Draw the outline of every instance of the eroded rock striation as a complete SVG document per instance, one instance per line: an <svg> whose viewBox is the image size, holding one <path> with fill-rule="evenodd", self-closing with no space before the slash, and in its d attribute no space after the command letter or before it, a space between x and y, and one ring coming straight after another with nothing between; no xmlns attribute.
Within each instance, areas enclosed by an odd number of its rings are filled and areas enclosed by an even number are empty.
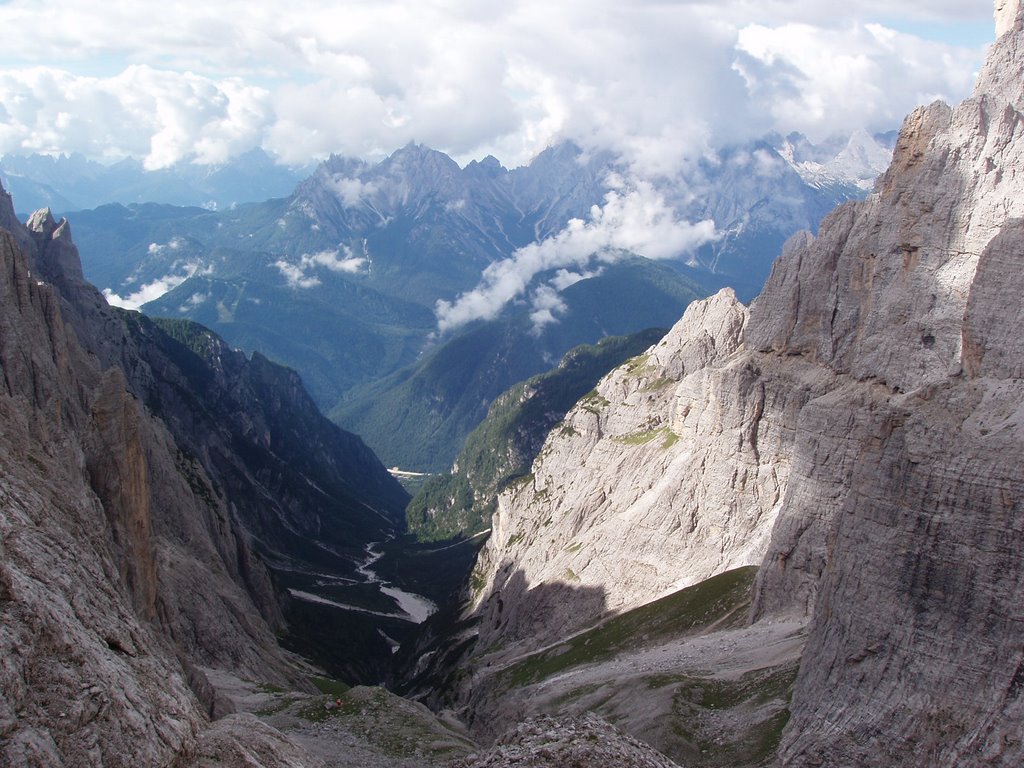
<svg viewBox="0 0 1024 768"><path fill-rule="evenodd" d="M866 201L842 205L823 222L818 235L800 234L788 242L763 292L747 311L726 292L694 306L660 344L611 374L553 430L527 481L501 494L492 537L476 570L479 652L515 657L621 610L739 564L760 563L752 618L809 620L809 635L779 756L786 765L1016 765L1024 761L1021 646L1024 533L1024 486L1018 472L1024 452L1021 311L1024 240L1024 17L1018 3L998 3L1000 31L972 98L953 108L936 102L905 119L890 168Z"/></svg>

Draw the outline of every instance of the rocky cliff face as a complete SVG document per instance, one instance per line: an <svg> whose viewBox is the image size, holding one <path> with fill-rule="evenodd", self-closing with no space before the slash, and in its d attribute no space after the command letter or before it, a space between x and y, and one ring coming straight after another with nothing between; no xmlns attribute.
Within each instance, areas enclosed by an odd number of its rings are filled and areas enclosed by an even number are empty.
<svg viewBox="0 0 1024 768"><path fill-rule="evenodd" d="M1014 22L994 45L973 98L952 110L936 104L907 118L892 168L870 200L839 214L815 241L781 262L752 315L766 317L752 343L778 354L809 356L857 379L801 413L791 482L756 591L756 615L809 606L814 616L781 755L791 765L817 765L842 761L871 766L913 761L934 764L1017 764L1022 760L1019 627L1023 618L1016 597L1021 585L1022 510L1017 469L1024 449L1017 414L1021 406L1019 316L1022 195L1022 16L1015 7ZM792 314L777 311L786 284L803 295ZM819 300L823 293L835 297L827 313ZM793 594L808 595L807 603L793 606Z"/></svg>
<svg viewBox="0 0 1024 768"><path fill-rule="evenodd" d="M516 640L539 646L587 626L605 613L626 610L729 569L761 562L788 477L793 419L812 396L825 390L832 377L812 366L801 363L785 370L786 387L766 387L760 357L743 349L742 338L749 314L728 288L710 299L695 303L661 342L606 377L552 432L528 478L500 495L490 538L478 562L474 583L487 586L474 597L483 616L480 642Z"/></svg>
<svg viewBox="0 0 1024 768"><path fill-rule="evenodd" d="M202 667L219 667L249 678L305 687L279 649L273 632L283 629L283 615L264 562L271 554L301 560L295 541L355 568L345 551L361 552L367 540L394 526L406 496L357 438L343 433L320 416L295 375L260 358L247 360L202 329L188 327L197 348L205 343L205 358L140 316L112 310L83 278L67 225L42 212L20 226L5 194L0 200L0 247L0 485L4 513L0 522L0 683L5 693L0 709L1 762L12 765L186 765L207 740L208 717L229 711L206 680ZM268 747L268 765L282 763Z"/></svg>
<svg viewBox="0 0 1024 768"><path fill-rule="evenodd" d="M793 237L749 313L724 293L694 308L660 345L607 378L550 436L529 482L502 495L491 541L477 570L482 644L516 641L529 649L668 588L742 562L762 562L752 607L754 620L790 617L811 622L780 755L786 765L1015 765L1024 760L1020 590L1024 583L1020 459L1024 456L1019 299L1024 207L1023 18L1018 3L1000 4L996 12L1004 32L993 47L973 98L954 108L938 103L915 111L903 124L891 167L865 202L843 205L824 221L818 234Z"/></svg>
<svg viewBox="0 0 1024 768"><path fill-rule="evenodd" d="M11 765L131 765L138 760L166 766L177 752L188 753L204 723L204 714L186 682L187 674L171 648L145 619L155 610L153 588L157 544L152 537L150 507L134 504L130 518L121 507L107 509L88 481L90 460L98 457L87 443L119 429L137 430L141 414L127 403L117 414L115 384L87 366L79 377L77 367L89 361L61 321L59 294L33 276L12 235L0 232L2 330L0 348L4 388L0 395L3 516L0 567L0 635L3 648L2 686L5 693L0 707L4 762ZM110 476L106 489L125 501L143 492L145 469L137 441L107 458L127 471L123 477ZM88 407L95 394L98 410Z"/></svg>

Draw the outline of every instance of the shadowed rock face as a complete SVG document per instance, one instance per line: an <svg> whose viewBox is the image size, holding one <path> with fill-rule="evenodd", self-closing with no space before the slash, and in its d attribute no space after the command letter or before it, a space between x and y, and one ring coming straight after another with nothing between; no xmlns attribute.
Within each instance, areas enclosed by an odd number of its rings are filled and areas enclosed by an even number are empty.
<svg viewBox="0 0 1024 768"><path fill-rule="evenodd" d="M127 428L136 434L144 414L119 398L114 380L104 382L62 322L55 289L34 279L12 235L0 232L0 363L3 379L0 394L0 493L4 515L0 516L0 686L4 692L0 713L3 763L13 765L107 765L166 764L175 752L189 752L205 716L186 682L186 674L170 646L147 620L153 613L157 545L152 539L150 506L136 503L145 494L146 474L138 439L105 457L125 473L106 476L104 491L133 508L129 514L122 506L107 508L88 480L92 440ZM95 395L102 403L94 419L88 404Z"/></svg>
<svg viewBox="0 0 1024 768"><path fill-rule="evenodd" d="M220 667L251 679L306 687L283 657L273 633L285 626L268 571L257 551L300 559L295 541L322 547L341 563L347 548L360 555L367 541L392 530L407 497L361 442L320 417L296 375L261 358L247 359L201 328L186 327L199 353L140 316L111 309L83 278L67 225L41 211L27 228L17 223L5 192L0 202L0 262L0 659L0 762L12 765L181 765L209 751L208 716L228 713L199 667ZM279 765L297 753L290 744L253 733L265 765ZM227 722L216 733L232 733L244 753L246 727Z"/></svg>
<svg viewBox="0 0 1024 768"><path fill-rule="evenodd" d="M531 615L538 643L547 637L544 622L530 614L530 591L574 573L582 586L604 589L607 607L626 606L667 586L673 576L699 579L741 556L762 562L754 595L753 618L790 616L810 621L810 631L779 756L786 765L1016 765L1024 761L1021 646L1024 533L1024 488L1018 470L1024 457L1022 314L1024 234L1024 20L1017 3L1000 4L1001 31L972 98L953 108L939 103L918 109L905 120L890 168L867 201L843 205L824 221L817 237L803 234L791 239L749 313L737 306L739 336L720 335L723 324L706 322L728 298L721 295L700 304L643 360L615 371L550 436L527 484L505 492L478 573L490 579L480 635L496 642L502 634L492 604L500 593L504 616ZM500 588L506 563L525 576L518 598ZM580 627L598 617L584 606L571 620Z"/></svg>

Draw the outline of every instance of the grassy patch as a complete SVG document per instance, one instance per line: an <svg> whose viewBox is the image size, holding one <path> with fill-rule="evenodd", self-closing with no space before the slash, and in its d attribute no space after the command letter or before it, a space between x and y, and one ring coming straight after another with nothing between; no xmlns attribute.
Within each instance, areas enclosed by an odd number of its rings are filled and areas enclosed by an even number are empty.
<svg viewBox="0 0 1024 768"><path fill-rule="evenodd" d="M341 714L338 708L329 708L330 697L314 698L300 708L297 714L301 718L307 721L317 723L322 723Z"/></svg>
<svg viewBox="0 0 1024 768"><path fill-rule="evenodd" d="M473 571L470 578L470 582L472 593L475 595L482 592L487 587L488 583L487 579L482 575L475 571Z"/></svg>
<svg viewBox="0 0 1024 768"><path fill-rule="evenodd" d="M256 715L262 717L270 716L278 713L286 709L294 703L297 699L292 696L282 696L255 711Z"/></svg>
<svg viewBox="0 0 1024 768"><path fill-rule="evenodd" d="M649 604L612 618L602 624L558 646L532 655L503 671L498 680L507 687L517 687L531 684L573 667L608 658L625 649L634 647L641 642L650 643L700 630L741 612L749 605L751 588L757 568L750 566L729 571Z"/></svg>
<svg viewBox="0 0 1024 768"><path fill-rule="evenodd" d="M428 714L410 709L408 703L380 688L355 688L337 697L325 697L312 701L300 710L300 716L314 722L323 722L332 719L344 720L344 728L364 738L390 757L408 758L427 753L442 757L450 758L469 751L470 744L446 724L436 721Z"/></svg>
<svg viewBox="0 0 1024 768"><path fill-rule="evenodd" d="M790 714L788 708L798 668L797 661L774 668L751 671L734 680L689 677L684 675L657 675L647 679L650 688L676 687L673 696L673 732L688 744L675 757L686 757L686 764L708 768L767 765L775 755ZM728 736L722 739L723 730Z"/></svg>
<svg viewBox="0 0 1024 768"><path fill-rule="evenodd" d="M580 401L581 406L586 410L598 416L602 409L611 403L594 389L585 395Z"/></svg>
<svg viewBox="0 0 1024 768"><path fill-rule="evenodd" d="M649 361L649 354L642 354L627 360L624 366L625 370L631 374L638 374L643 372L651 366L648 365Z"/></svg>
<svg viewBox="0 0 1024 768"><path fill-rule="evenodd" d="M285 692L285 689L275 684L264 682L262 682L256 685L256 689L263 693L274 694L280 694Z"/></svg>
<svg viewBox="0 0 1024 768"><path fill-rule="evenodd" d="M663 438L661 445L662 450L668 449L679 440L679 436L675 433L667 426L663 426L634 432L612 438L616 442L626 445L636 446L645 445L659 438Z"/></svg>
<svg viewBox="0 0 1024 768"><path fill-rule="evenodd" d="M660 427L649 429L635 432L613 438L617 442L627 445L637 446L646 444L661 436L666 436L669 432L668 427Z"/></svg>
<svg viewBox="0 0 1024 768"><path fill-rule="evenodd" d="M646 392L655 392L666 388L676 383L674 380L666 377L660 377L651 381L641 388L641 391Z"/></svg>
<svg viewBox="0 0 1024 768"><path fill-rule="evenodd" d="M311 681L321 693L329 695L340 696L344 694L350 690L350 686L338 679L316 676L310 676Z"/></svg>

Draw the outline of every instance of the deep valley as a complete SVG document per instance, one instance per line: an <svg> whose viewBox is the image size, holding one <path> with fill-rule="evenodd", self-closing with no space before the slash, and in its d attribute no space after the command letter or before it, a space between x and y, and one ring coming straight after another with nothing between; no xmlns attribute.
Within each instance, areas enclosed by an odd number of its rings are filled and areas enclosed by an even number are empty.
<svg viewBox="0 0 1024 768"><path fill-rule="evenodd" d="M512 170L490 157L461 166L445 154L413 142L377 163L331 155L282 198L262 191L290 184L290 173L253 154L214 177L183 166L152 177L128 163L102 173L80 158L19 163L19 190L69 208L18 217L19 201L0 189L0 765L16 767L441 768L808 768L824 766L1015 766L1024 764L1024 309L1024 10L1018 0L996 1L997 35L969 99L917 107L895 137L861 134L824 149L795 134L722 149L653 186L627 186L622 158L563 142ZM101 193L90 173L113 189L171 188L180 203L217 193L208 208L141 202L74 209ZM604 231L614 224L648 233L632 240Z"/></svg>

